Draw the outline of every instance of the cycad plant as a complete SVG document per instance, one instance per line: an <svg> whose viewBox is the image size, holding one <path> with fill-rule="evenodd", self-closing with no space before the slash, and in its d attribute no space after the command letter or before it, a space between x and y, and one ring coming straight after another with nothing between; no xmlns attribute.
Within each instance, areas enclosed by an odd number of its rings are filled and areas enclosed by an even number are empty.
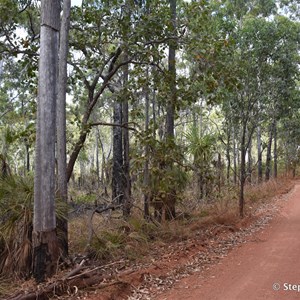
<svg viewBox="0 0 300 300"><path fill-rule="evenodd" d="M186 137L188 144L188 151L193 157L193 169L197 177L197 184L199 196L200 199L204 198L208 193L208 187L209 183L213 180L212 168L212 164L215 152L215 146L216 140L213 135L208 134L201 136L197 127L193 126L186 135Z"/></svg>

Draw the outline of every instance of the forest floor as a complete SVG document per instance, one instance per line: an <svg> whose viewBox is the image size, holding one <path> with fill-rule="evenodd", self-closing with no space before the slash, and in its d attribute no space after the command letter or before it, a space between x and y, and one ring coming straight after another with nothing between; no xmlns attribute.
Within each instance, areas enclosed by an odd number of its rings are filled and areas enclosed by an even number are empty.
<svg viewBox="0 0 300 300"><path fill-rule="evenodd" d="M245 299L295 299L300 298L300 280L299 276L300 264L299 256L300 248L300 181L288 181L278 189L276 198L254 204L252 210L243 220L233 218L231 214L208 223L194 223L189 225L191 233L183 238L178 237L174 242L157 242L150 245L149 253L134 262L127 262L123 260L113 261L103 266L89 264L63 275L59 274L53 281L38 287L33 292L33 285L29 282L22 286L23 296L19 293L5 299L36 299L37 289L42 297L37 299L47 299L53 290L59 292L60 283L70 285L68 291L52 299L67 299L106 300L110 299L149 300L220 299L224 300ZM41 294L43 290L49 292Z"/></svg>

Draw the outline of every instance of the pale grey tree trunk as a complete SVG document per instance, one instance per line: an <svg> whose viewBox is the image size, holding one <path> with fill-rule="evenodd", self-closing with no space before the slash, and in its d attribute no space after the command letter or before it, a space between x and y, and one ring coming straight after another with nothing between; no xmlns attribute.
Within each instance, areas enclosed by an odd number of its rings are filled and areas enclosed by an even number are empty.
<svg viewBox="0 0 300 300"><path fill-rule="evenodd" d="M35 177L34 194L33 242L33 275L38 282L44 281L46 277L51 276L55 273L59 256L59 251L58 240L56 234L55 195L55 148L56 118L56 95L58 56L58 46L60 22L60 0L43 0L41 3L41 32L38 89L37 120L36 145Z"/></svg>
<svg viewBox="0 0 300 300"><path fill-rule="evenodd" d="M67 167L66 158L66 101L67 79L67 68L68 44L68 39L70 23L70 18L71 0L64 0L63 5L63 13L60 32L59 62L58 72L58 82L57 105L57 176L57 189L58 195L66 204L68 199L67 182L67 175L66 171ZM58 227L61 231L60 240L63 252L66 257L68 254L68 232L67 211L64 212L66 218L59 221Z"/></svg>

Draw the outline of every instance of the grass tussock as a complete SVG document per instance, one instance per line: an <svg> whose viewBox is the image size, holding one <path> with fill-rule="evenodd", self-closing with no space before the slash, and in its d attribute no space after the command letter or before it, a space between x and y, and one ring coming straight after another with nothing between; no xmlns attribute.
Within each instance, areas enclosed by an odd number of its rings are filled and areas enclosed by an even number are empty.
<svg viewBox="0 0 300 300"><path fill-rule="evenodd" d="M32 242L33 220L34 186L34 179L32 175L29 175L25 177L13 175L15 176L0 177L0 276L9 274L11 276L26 278L30 277L31 273L32 259ZM66 210L66 204L65 204L58 200L56 203L57 218L63 218L63 215Z"/></svg>
<svg viewBox="0 0 300 300"><path fill-rule="evenodd" d="M33 178L29 176L25 178L24 177L10 176L0 179L0 251L1 255L0 260L0 274L16 274L24 277L28 277L31 264L32 240L33 192Z"/></svg>

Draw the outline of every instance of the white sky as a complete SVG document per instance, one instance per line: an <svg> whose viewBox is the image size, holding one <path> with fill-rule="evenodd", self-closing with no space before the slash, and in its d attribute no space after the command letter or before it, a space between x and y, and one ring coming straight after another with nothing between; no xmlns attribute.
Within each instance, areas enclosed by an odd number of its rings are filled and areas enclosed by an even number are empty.
<svg viewBox="0 0 300 300"><path fill-rule="evenodd" d="M74 6L80 6L82 4L82 0L71 0L71 5Z"/></svg>

